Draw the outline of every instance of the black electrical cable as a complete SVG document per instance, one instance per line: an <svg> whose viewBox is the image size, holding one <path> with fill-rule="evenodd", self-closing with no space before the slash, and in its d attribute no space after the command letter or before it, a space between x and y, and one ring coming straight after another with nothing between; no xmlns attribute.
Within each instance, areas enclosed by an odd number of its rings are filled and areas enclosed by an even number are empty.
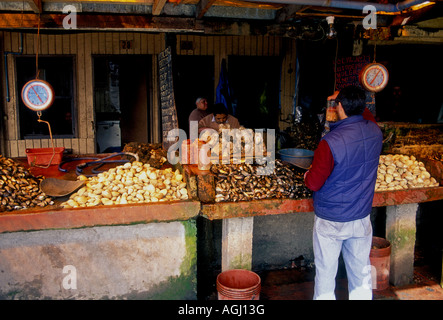
<svg viewBox="0 0 443 320"><path fill-rule="evenodd" d="M76 166L76 175L83 175L83 169L90 166L96 166L91 170L92 174L84 176L94 176L99 173L104 172L97 170L101 167L106 164L117 163L125 163L131 161L123 159L117 160L113 160L109 161L108 159L114 158L114 157L122 155L129 155L133 157L138 161L139 157L135 154L126 152L119 153L113 154L107 157L101 158L95 157L73 158L64 160L60 163L58 167L59 171L63 172L67 172L69 171L62 166L69 162L76 161L90 160L92 161L82 163Z"/></svg>

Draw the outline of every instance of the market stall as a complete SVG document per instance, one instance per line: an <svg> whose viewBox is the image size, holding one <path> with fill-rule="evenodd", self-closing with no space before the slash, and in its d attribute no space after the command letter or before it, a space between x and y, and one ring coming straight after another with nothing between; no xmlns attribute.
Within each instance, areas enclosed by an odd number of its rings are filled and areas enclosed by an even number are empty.
<svg viewBox="0 0 443 320"><path fill-rule="evenodd" d="M277 160L276 173L286 173L280 178L293 179L288 181L274 180L272 174L261 184L261 180L252 180L252 173L237 171L245 164L220 165L209 170L199 170L198 165L183 165L182 180L186 182L189 199L183 200L117 204L81 205L78 198L84 185L66 197L50 197L47 205L1 212L0 217L2 268L7 276L3 278L3 296L13 298L35 298L43 296L50 298L127 298L134 297L195 298L196 289L192 284L196 278L196 226L193 218L200 214L208 220L223 220L222 251L222 270L237 268L251 269L252 263L254 217L309 213L313 211L312 197L302 184L301 170ZM409 282L413 274L413 261L416 225L415 221L418 203L443 200L443 187L433 184L432 186L396 190L376 191L373 203L373 207L386 207L386 234L392 244L391 281L395 286ZM45 178L72 179L76 176L75 167L83 157L71 156L73 160L66 163L67 172L60 171L58 165L42 168L29 166L26 159L13 159L18 168L25 168L34 177ZM220 198L217 194L228 195L222 184L226 178L236 179L229 184L243 183L249 175L248 182L267 192L252 191L251 198ZM431 159L422 164L427 169L420 172L431 172L433 177L440 173L439 181L441 184L441 161ZM104 287L99 287L98 280L113 282ZM179 287L185 290L178 296L172 294ZM86 182L92 187L95 176ZM285 184L285 189L278 189L279 182ZM71 207L75 198L79 202L76 207ZM102 168L107 174L115 171ZM233 195L239 195L234 189ZM137 163L130 166L137 168ZM19 172L23 169L12 169Z"/></svg>
<svg viewBox="0 0 443 320"><path fill-rule="evenodd" d="M218 1L185 3L178 1L121 1L117 3L76 0L69 6L49 0L23 2L3 1L0 7L0 52L4 59L0 113L0 159L10 157L0 171L0 299L58 299L195 298L197 275L197 221L222 221L222 270L237 267L252 269L253 251L280 251L282 230L297 235L283 243L312 252L313 195L303 184L303 170L281 162L277 152L284 148L315 149L320 134L326 132L326 96L350 84L361 84L366 91L366 105L370 111L394 121L435 121L441 104L438 64L441 60L443 34L440 17L441 2L395 0L388 4L377 3L378 21L364 2L342 1L319 3L314 7L310 1L294 6L288 1ZM386 207L386 235L393 245L391 273L394 285L411 280L416 225L415 218L419 203L442 200L442 125L379 123L385 134L383 155L394 154L416 158L396 159L389 164L382 158L373 208ZM108 155L95 153L117 151L128 141L157 142L165 151L174 142L169 133L190 129L188 118L194 107L194 100L202 94L210 104L223 102L230 113L248 128L277 132L274 149L262 150L261 155L276 157L275 167L249 165L222 163L212 168L203 168L197 160L170 165L148 153L136 153L140 143L130 144L124 152L137 154L137 160L114 156L102 163ZM260 222L272 235L255 242L254 229ZM60 161L64 165L37 163L36 158L43 149L51 160ZM302 216L300 220L275 220L270 227L265 218ZM406 161L412 161L416 168L405 169ZM46 187L58 189L52 196Z"/></svg>
<svg viewBox="0 0 443 320"><path fill-rule="evenodd" d="M184 169L185 174L195 187L194 192L202 202L201 215L210 220L222 220L222 270L252 267L254 227L254 217L288 214L313 213L312 195L304 187L302 176L304 171L276 160L278 164L273 175L267 176L267 184L259 185L257 189L250 190L243 184L240 191L236 189L237 183L251 177L245 170L249 167L245 164L231 165L219 164L212 166L210 171L199 170L197 165L186 165ZM409 283L413 276L413 271L417 208L420 203L443 200L442 173L442 161L422 157L420 162L413 156L397 154L386 155L382 154L380 160L376 191L373 202L373 207L386 207L386 236L392 245L391 268L391 282L397 286ZM271 182L283 169L286 173L284 177L288 178L294 173L294 180L285 181L283 193L275 193L277 187ZM386 151L391 151L387 145ZM244 196L239 199L239 193Z"/></svg>
<svg viewBox="0 0 443 320"><path fill-rule="evenodd" d="M201 203L194 199L161 199L142 202L131 201L127 195L125 204L115 204L104 201L99 203L88 202L89 195L85 192L94 179L102 175L98 174L88 178L85 184L63 197L51 197L41 193L35 196L51 200L34 205L25 201L0 213L0 262L2 273L0 280L1 296L6 299L107 299L196 299L196 226L194 217L198 215ZM93 161L84 158L103 158L107 155L67 156L62 158L69 161L63 166L66 172L59 171L59 165L52 165L47 168L31 167L24 158L6 162L13 166L2 166L2 199L6 204L5 185L15 186L12 182L17 178L11 172L18 171L24 173L22 180L38 177L42 180L53 178L72 182L77 178L75 166ZM104 173L124 168L121 163L109 163L99 169ZM9 198L20 199L20 195L6 192ZM84 204L78 197L82 189ZM173 172L171 167L166 172ZM77 206L72 202L78 200ZM161 173L157 169L151 171Z"/></svg>

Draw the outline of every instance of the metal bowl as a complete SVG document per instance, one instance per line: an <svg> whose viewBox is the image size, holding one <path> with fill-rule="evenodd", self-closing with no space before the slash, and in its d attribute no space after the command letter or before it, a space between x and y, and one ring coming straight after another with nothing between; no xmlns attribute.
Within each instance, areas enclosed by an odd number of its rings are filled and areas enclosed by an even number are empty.
<svg viewBox="0 0 443 320"><path fill-rule="evenodd" d="M282 149L276 152L281 160L292 164L304 169L308 169L312 163L314 154L314 151L309 150L305 149L289 148L285 149Z"/></svg>

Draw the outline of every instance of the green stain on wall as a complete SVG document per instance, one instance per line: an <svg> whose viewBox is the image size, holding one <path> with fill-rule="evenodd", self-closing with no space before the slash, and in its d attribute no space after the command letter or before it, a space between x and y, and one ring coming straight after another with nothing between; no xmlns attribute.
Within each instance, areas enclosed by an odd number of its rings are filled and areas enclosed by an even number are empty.
<svg viewBox="0 0 443 320"><path fill-rule="evenodd" d="M242 254L233 258L231 261L229 269L244 269L251 270L252 266L252 255L250 254Z"/></svg>
<svg viewBox="0 0 443 320"><path fill-rule="evenodd" d="M185 238L186 254L180 266L180 276L176 277L171 277L167 280L159 284L154 288L144 297L145 299L168 300L193 300L197 299L197 234L196 219L191 219L186 221L181 221L181 222L185 229Z"/></svg>
<svg viewBox="0 0 443 320"><path fill-rule="evenodd" d="M403 248L410 247L415 245L416 237L416 229L414 228L412 229L406 229L396 230L392 229L387 231L387 239L391 244L392 247L396 248L396 250L399 250Z"/></svg>
<svg viewBox="0 0 443 320"><path fill-rule="evenodd" d="M184 228L184 237L186 252L180 266L180 275L171 277L152 287L147 291L133 291L123 295L115 296L98 296L93 299L110 300L119 300L123 299L136 300L197 300L197 228L195 219L191 219L186 221L175 221L182 224ZM37 279L36 281L27 283L22 287L13 289L7 292L0 292L0 299L52 299L55 297L43 297L41 291L41 279ZM182 247L181 239L177 245ZM86 297L79 296L75 298L81 299Z"/></svg>

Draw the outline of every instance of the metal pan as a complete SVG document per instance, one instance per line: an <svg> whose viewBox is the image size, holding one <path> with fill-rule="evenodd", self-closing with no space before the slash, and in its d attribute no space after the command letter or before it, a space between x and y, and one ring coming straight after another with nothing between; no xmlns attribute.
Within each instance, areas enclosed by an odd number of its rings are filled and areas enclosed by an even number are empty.
<svg viewBox="0 0 443 320"><path fill-rule="evenodd" d="M76 180L77 181L59 179L55 178L45 178L40 184L40 189L47 195L55 197L62 197L68 195L72 193L84 185L86 181L82 181Z"/></svg>

